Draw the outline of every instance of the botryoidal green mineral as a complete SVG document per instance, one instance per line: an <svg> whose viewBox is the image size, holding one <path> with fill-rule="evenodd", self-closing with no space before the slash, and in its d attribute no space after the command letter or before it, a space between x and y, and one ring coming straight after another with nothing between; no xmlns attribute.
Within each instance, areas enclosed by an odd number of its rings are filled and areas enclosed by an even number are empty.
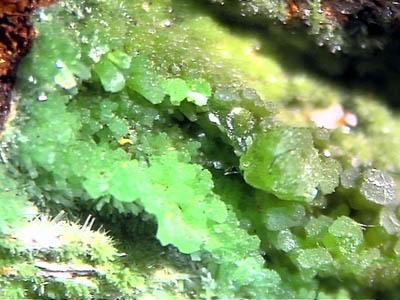
<svg viewBox="0 0 400 300"><path fill-rule="evenodd" d="M17 93L20 98L17 117L12 130L5 134L0 154L5 163L1 170L1 273L0 292L7 298L144 299L284 299L297 298L306 299L397 298L400 277L398 199L400 124L399 118L372 97L326 84L304 73L285 70L269 53L269 44L261 44L257 37L236 32L216 21L197 2L178 0L136 1L66 0L37 13L35 24L38 37L30 54L23 62L18 72ZM41 211L34 217L26 211L27 203ZM93 223L106 226L107 231L94 229ZM38 239L25 240L25 231ZM56 217L62 209L66 216ZM49 227L59 234L49 234Z"/></svg>

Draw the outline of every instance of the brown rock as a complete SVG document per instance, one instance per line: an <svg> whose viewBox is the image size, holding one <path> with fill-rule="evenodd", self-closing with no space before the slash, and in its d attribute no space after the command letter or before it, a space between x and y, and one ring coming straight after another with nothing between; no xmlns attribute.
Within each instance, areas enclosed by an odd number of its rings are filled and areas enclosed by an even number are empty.
<svg viewBox="0 0 400 300"><path fill-rule="evenodd" d="M29 49L35 33L30 21L30 16L33 10L38 7L51 4L54 0L1 0L0 3L0 131L4 123L10 107L10 100L12 88L15 78L16 70L19 62Z"/></svg>

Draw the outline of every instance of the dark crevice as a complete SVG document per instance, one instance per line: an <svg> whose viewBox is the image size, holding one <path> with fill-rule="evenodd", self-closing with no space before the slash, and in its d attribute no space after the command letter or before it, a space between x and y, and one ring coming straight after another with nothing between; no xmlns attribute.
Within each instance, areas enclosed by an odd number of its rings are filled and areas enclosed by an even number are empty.
<svg viewBox="0 0 400 300"><path fill-rule="evenodd" d="M387 0L377 1L362 0L346 1L322 1L326 13L328 9L338 23L344 42L342 50L331 54L329 47L318 46L318 37L309 33L307 26L302 20L302 10L307 8L306 1L286 1L297 3L299 12L284 24L265 15L247 16L243 17L234 10L227 9L226 6L205 4L209 12L235 31L259 35L265 49L261 48L260 53L266 52L273 55L289 73L306 71L315 76L352 90L358 90L376 95L395 109L400 107L398 96L400 92L400 84L398 75L400 71L400 4Z"/></svg>

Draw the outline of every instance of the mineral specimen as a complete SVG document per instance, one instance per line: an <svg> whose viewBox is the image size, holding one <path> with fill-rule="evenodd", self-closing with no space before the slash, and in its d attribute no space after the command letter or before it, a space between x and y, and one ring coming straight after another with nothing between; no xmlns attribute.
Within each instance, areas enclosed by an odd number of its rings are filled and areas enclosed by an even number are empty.
<svg viewBox="0 0 400 300"><path fill-rule="evenodd" d="M0 34L1 38L0 45L0 131L2 128L10 108L10 103L12 86L14 82L16 69L19 62L26 53L30 46L31 41L35 34L30 21L30 14L36 7L50 4L53 0L23 0L19 1L9 0L3 0L0 4Z"/></svg>
<svg viewBox="0 0 400 300"><path fill-rule="evenodd" d="M16 90L21 99L13 128L4 135L0 153L5 161L0 202L1 232L0 246L6 253L0 292L10 298L65 298L214 299L307 299L396 298L400 279L398 197L400 158L397 154L400 138L400 122L397 116L371 96L322 81L305 72L286 69L276 58L273 38L267 43L258 36L236 31L210 16L206 6L195 1L173 0L142 1L116 0L63 0L36 13L34 25L39 34L33 48L20 66ZM38 208L42 217L28 221L22 209L27 202ZM94 230L91 219L82 225L75 224L86 219L88 214L94 215L99 225L103 223L109 234ZM57 215L62 209L73 222L47 218L42 215ZM47 233L48 239L29 239L24 232ZM25 191L6 190L12 183ZM329 120L319 122L315 115L324 115ZM10 238L23 244L18 247L10 242Z"/></svg>
<svg viewBox="0 0 400 300"><path fill-rule="evenodd" d="M335 80L345 80L347 85L370 90L380 93L394 106L399 107L397 96L400 91L396 76L400 71L400 65L398 54L400 47L399 39L400 29L399 15L400 11L400 4L396 1L381 0L377 1L371 0L241 0L203 0L209 4L209 12L230 23L236 24L240 30L247 28L252 29L256 28L259 34L267 40L274 39L275 56L292 69L299 65L318 71L319 74ZM284 55L290 49L291 56Z"/></svg>

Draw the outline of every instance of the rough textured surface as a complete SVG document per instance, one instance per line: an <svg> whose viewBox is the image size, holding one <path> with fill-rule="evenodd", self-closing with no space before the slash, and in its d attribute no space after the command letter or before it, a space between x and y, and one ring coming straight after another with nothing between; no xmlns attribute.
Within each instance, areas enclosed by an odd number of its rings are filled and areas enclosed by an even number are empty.
<svg viewBox="0 0 400 300"><path fill-rule="evenodd" d="M355 52L361 45L361 48L367 48L384 47L388 37L399 31L399 20L400 4L394 1L384 0L380 1L366 0L333 0L314 0L310 1L300 0L273 1L255 0L246 1L238 0L207 0L212 3L220 4L222 10L229 14L244 18L253 19L253 22L261 24L267 24L272 21L278 21L288 25L295 25L300 22L304 23L310 30L311 34L316 35L317 42L321 45L326 44L334 51L339 51L343 48L348 52Z"/></svg>
<svg viewBox="0 0 400 300"><path fill-rule="evenodd" d="M397 75L400 70L400 63L397 55L400 48L399 4L395 1L357 1L336 1L322 0L304 1L300 0L292 1L275 1L253 0L248 1L234 0L205 0L211 4L209 11L228 23L234 23L240 31L246 28L253 31L255 29L267 40L274 36L277 49L275 55L279 60L291 70L300 64L302 68L308 68L327 78L342 82L352 87L356 87L361 90L369 90L381 95L392 105L396 107L400 105L396 98L400 91L397 82ZM292 53L291 58L281 54L288 51ZM287 38L280 39L281 35Z"/></svg>
<svg viewBox="0 0 400 300"><path fill-rule="evenodd" d="M35 8L50 4L52 0L3 0L0 4L0 131L2 128L10 108L10 103L12 87L15 79L16 69L19 62L29 49L33 38L35 34L30 19L30 15Z"/></svg>
<svg viewBox="0 0 400 300"><path fill-rule="evenodd" d="M4 137L0 155L7 161L5 178L17 177L32 202L45 214L57 215L63 209L72 220L85 220L89 213L95 215L99 225L103 224L123 249L130 245L140 245L149 240L161 266L168 265L162 253L175 253L170 260L182 266L183 276L175 280L181 288L172 297L191 297L203 299L241 299L296 298L307 299L396 298L399 284L399 249L398 190L400 159L397 152L400 139L399 118L373 97L319 80L304 72L286 69L276 58L273 37L267 42L258 36L236 31L220 23L197 1L178 0L136 1L65 1L37 13L34 23L40 35L18 72L17 92L21 95L20 110L13 129ZM124 265L129 275L112 277L113 286L124 286L119 295L128 299L135 291L145 289L152 298L160 299L157 290L169 294L168 284L152 290L153 281L129 280L136 262L135 252L127 251L126 259L114 255L116 249L108 239L99 250L84 246L83 250L105 256L106 266ZM83 269L78 269L68 260L59 265L67 273L96 273L98 262L89 265L91 254L71 253L70 260L85 257ZM91 286L80 287L74 298L107 298L108 288L94 293ZM1 228L11 228L20 215L20 208L10 208L10 225L1 224ZM54 272L53 260L49 260L36 265L47 273ZM145 269L154 263L146 258L137 272L147 278ZM66 287L64 283L49 298L61 298ZM7 199L20 196L6 191L0 203L6 207ZM17 277L15 284L27 283L24 277ZM145 254L147 250L139 247L138 253Z"/></svg>

